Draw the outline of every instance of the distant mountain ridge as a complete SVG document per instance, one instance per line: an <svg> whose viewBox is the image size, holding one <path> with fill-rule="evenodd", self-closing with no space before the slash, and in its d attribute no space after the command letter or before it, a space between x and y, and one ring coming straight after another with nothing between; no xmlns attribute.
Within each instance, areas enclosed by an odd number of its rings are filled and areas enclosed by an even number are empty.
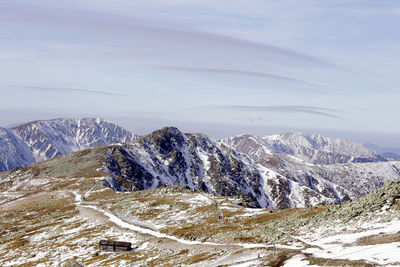
<svg viewBox="0 0 400 267"><path fill-rule="evenodd" d="M297 133L289 133L260 137L249 135L241 135L217 141L202 134L185 134L173 127L167 127L144 136L138 137L116 125L101 119L55 119L46 121L35 121L9 129L0 128L0 170L7 170L30 165L34 163L95 146L105 146L117 143L123 144L101 148L103 169L111 175L106 181L113 189L123 191L140 190L177 184L215 194L231 196L245 196L257 207L285 208L300 207L325 203L338 203L365 195L373 189L378 188L386 181L400 178L400 162L388 162L376 152L356 143L346 140L328 138L318 135L308 135ZM78 161L82 160L78 154L69 154Z"/></svg>
<svg viewBox="0 0 400 267"><path fill-rule="evenodd" d="M395 159L400 160L400 148L383 147L369 143L367 143L363 145L375 151L384 157L388 159Z"/></svg>
<svg viewBox="0 0 400 267"><path fill-rule="evenodd" d="M261 137L244 134L220 140L220 143L230 147L250 157L258 163L267 168L276 172L290 180L298 182L312 189L322 193L329 191L332 185L336 185L349 191L355 196L359 197L366 194L372 190L380 187L388 180L393 180L400 177L400 162L396 161L388 161L383 157L374 151L354 142L341 139L333 139L314 134L310 135L298 133L286 133L282 134L272 135Z"/></svg>
<svg viewBox="0 0 400 267"><path fill-rule="evenodd" d="M256 160L264 158L274 154L288 154L313 164L324 164L369 162L386 161L386 159L374 151L360 144L344 139L329 138L316 134L290 133L283 133L281 134L269 135L261 137L245 134L232 137L221 140L221 142L246 154Z"/></svg>
<svg viewBox="0 0 400 267"><path fill-rule="evenodd" d="M60 118L52 120L35 121L23 124L10 129L0 128L0 171L10 170L19 167L27 166L37 162L53 158L65 154L81 150L90 147L102 145L106 145L119 142L131 142L136 136L130 132L114 124L101 119L88 118L80 119L68 119Z"/></svg>
<svg viewBox="0 0 400 267"><path fill-rule="evenodd" d="M51 174L65 176L65 168L73 168L86 163L85 154L90 153L96 159L93 171L78 172L76 175L96 174L103 167L102 177L109 175L105 182L115 190L122 191L141 190L179 184L193 189L226 196L244 196L255 207L288 208L309 206L326 203L339 203L365 195L373 189L378 188L386 181L400 178L400 162L379 162L379 155L361 145L344 140L334 140L316 135L306 136L302 134L285 134L262 137L242 135L223 140L216 141L202 134L185 134L173 127L167 127L144 136L138 137L116 125L100 119L57 119L48 121L37 121L25 124L9 129L0 129L0 167L7 169L28 165L65 154L69 154L49 162L49 164L62 164L52 170ZM86 148L92 148L83 153L72 153ZM310 162L323 162L327 164L315 164Z"/></svg>

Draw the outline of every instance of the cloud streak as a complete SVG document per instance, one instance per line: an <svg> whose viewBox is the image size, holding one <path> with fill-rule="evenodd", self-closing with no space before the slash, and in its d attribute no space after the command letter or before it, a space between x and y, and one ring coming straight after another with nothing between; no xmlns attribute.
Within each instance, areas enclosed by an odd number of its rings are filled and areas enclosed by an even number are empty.
<svg viewBox="0 0 400 267"><path fill-rule="evenodd" d="M344 119L338 115L332 114L335 113L340 112L340 111L333 109L311 106L295 106L297 105L289 106L246 106L233 105L229 106L222 106L222 108L233 110L253 112L269 112L292 113L303 113L338 119Z"/></svg>
<svg viewBox="0 0 400 267"><path fill-rule="evenodd" d="M239 76L244 76L249 77L266 79L278 81L280 82L291 83L299 85L309 86L323 88L328 88L328 86L321 84L311 82L286 76L273 74L269 73L237 70L227 69L205 68L185 67L160 67L160 68L168 70L187 72L199 73L212 74L225 74Z"/></svg>
<svg viewBox="0 0 400 267"><path fill-rule="evenodd" d="M25 86L21 88L32 90L50 92L66 92L82 94L83 93L88 94L86 93L93 94L111 96L128 96L130 95L116 93L104 91L96 90L85 89L75 88L69 88L51 87L47 87L29 86Z"/></svg>

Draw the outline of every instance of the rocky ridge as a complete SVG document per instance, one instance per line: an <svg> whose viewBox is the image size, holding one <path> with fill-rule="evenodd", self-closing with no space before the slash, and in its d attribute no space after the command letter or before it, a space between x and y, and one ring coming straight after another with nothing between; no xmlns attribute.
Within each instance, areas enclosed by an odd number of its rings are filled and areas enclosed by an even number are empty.
<svg viewBox="0 0 400 267"><path fill-rule="evenodd" d="M259 137L250 135L241 135L218 141L219 143L243 153L265 167L272 170L289 179L297 182L319 192L323 192L328 191L332 184L337 185L349 191L353 194L353 198L362 196L368 193L372 190L381 187L387 181L396 179L400 177L400 161L387 161L373 151L366 148L359 144L344 140L336 139L331 139L317 135L308 136L303 134L293 133L282 134L263 137ZM326 164L316 164L312 162L322 162Z"/></svg>
<svg viewBox="0 0 400 267"><path fill-rule="evenodd" d="M262 159L273 154L285 154L293 156L313 164L357 163L364 162L371 162L386 161L385 158L374 151L360 144L344 139L329 138L316 134L290 133L281 133L283 134L269 135L261 137L245 134L221 140L225 144L238 150L248 155L256 160Z"/></svg>
<svg viewBox="0 0 400 267"><path fill-rule="evenodd" d="M56 157L65 154L81 150L89 147L105 145L120 142L124 143L132 141L136 136L128 131L114 124L101 119L85 118L87 119L58 119L43 121L36 121L28 123L9 129L0 128L0 171L10 170L19 167L28 166L34 163Z"/></svg>

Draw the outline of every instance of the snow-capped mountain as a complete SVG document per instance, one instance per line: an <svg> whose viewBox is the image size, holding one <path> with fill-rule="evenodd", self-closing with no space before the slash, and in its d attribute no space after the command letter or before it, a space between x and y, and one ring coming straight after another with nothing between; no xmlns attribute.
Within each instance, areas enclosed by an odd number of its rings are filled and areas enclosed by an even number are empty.
<svg viewBox="0 0 400 267"><path fill-rule="evenodd" d="M331 183L338 185L347 190L357 197L363 196L373 190L381 187L386 181L393 180L400 178L400 161L375 162L355 163L350 163L323 165L315 165L290 155L280 154L275 154L258 161L262 165L290 179L301 183L312 189L318 188L329 188Z"/></svg>
<svg viewBox="0 0 400 267"><path fill-rule="evenodd" d="M0 129L1 168L5 170L28 165L61 155L91 147L122 143L90 152L97 156L96 171L102 162L106 172L111 175L106 181L114 190L125 191L140 190L178 184L194 189L225 196L244 196L252 206L278 208L301 207L326 203L338 203L359 197L382 185L385 181L400 178L400 162L345 163L325 165L316 165L308 161L331 163L336 161L377 161L376 153L352 142L321 137L292 134L262 137L243 135L220 141L215 141L202 134L184 134L174 127L167 127L140 138L113 124L100 119L57 119L49 121L36 121L10 129ZM64 165L72 165L84 160L81 154L69 154L73 162ZM57 168L50 172L57 175Z"/></svg>
<svg viewBox="0 0 400 267"><path fill-rule="evenodd" d="M26 166L34 163L35 159L32 152L27 144L26 144L19 138L14 134L12 130L0 128L0 172L6 170L13 169L20 166Z"/></svg>
<svg viewBox="0 0 400 267"><path fill-rule="evenodd" d="M273 154L286 154L291 155L313 164L328 164L358 162L368 162L385 161L385 158L374 151L360 144L344 139L329 138L316 134L288 133L282 133L284 134L268 135L263 137L259 137L250 135L241 135L221 140L221 142L246 154L256 160L262 159Z"/></svg>
<svg viewBox="0 0 400 267"><path fill-rule="evenodd" d="M263 137L259 137L250 135L241 135L222 140L219 143L233 148L247 155L260 164L267 168L272 170L289 179L304 185L325 195L327 191L331 192L330 188L332 184L351 192L352 196L359 197L368 193L372 190L381 187L386 181L400 178L400 162L396 161L387 161L375 152L366 148L359 144L346 140L326 138L319 135L308 135L296 133L285 133L287 134L272 135Z"/></svg>
<svg viewBox="0 0 400 267"><path fill-rule="evenodd" d="M129 144L112 148L104 165L106 171L112 174L113 178L108 178L108 182L113 189L125 191L140 190L175 184L188 186L193 189L226 196L243 196L251 200L255 206L277 208L300 207L325 203L335 203L355 197L350 191L331 182L325 184L321 183L311 188L293 179L289 179L257 163L250 158L222 144L221 145L202 134L184 134L175 128L168 127L138 139Z"/></svg>
<svg viewBox="0 0 400 267"><path fill-rule="evenodd" d="M101 119L84 118L86 119L58 119L42 121L36 121L28 123L9 129L0 128L0 171L2 171L30 165L36 162L53 158L57 156L95 146L106 145L119 142L131 142L135 137L132 133L114 124Z"/></svg>

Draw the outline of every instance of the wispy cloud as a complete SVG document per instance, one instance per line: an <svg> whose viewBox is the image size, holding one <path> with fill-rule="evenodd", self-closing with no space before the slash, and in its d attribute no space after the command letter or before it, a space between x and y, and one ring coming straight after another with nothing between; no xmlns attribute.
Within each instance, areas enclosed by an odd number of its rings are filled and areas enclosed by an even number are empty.
<svg viewBox="0 0 400 267"><path fill-rule="evenodd" d="M267 79L272 80L288 83L292 83L300 85L316 87L325 88L329 87L326 85L320 84L299 79L294 78L286 76L273 74L269 73L237 70L227 69L205 68L187 67L178 67L168 66L166 67L160 67L160 68L168 70L187 72L199 73L212 74L225 74L250 77Z"/></svg>
<svg viewBox="0 0 400 267"><path fill-rule="evenodd" d="M283 66L290 68L294 66L306 66L333 67L333 65L319 58L291 50L258 42L193 29L191 30L174 27L165 27L162 21L146 23L141 19L136 18L84 10L79 10L41 6L29 6L10 3L0 3L1 14L0 19L1 23L26 26L45 27L46 31L53 28L58 32L63 29L71 39L79 38L79 34L84 34L84 40L95 45L97 54L111 56L109 48L113 46L115 55L140 59L141 63L153 65L166 64L173 64L177 66L196 66L206 68L215 68L228 69L246 66L246 68L268 66L272 67ZM108 53L99 53L98 49L102 44ZM47 42L53 42L51 35L46 34ZM93 53L89 48L84 53Z"/></svg>
<svg viewBox="0 0 400 267"><path fill-rule="evenodd" d="M293 113L303 113L321 116L334 118L339 119L344 119L340 116L333 114L341 111L333 109L326 108L313 106L295 106L297 105L289 106L245 106L234 105L230 106L222 106L222 108L241 111L258 112L270 112Z"/></svg>
<svg viewBox="0 0 400 267"><path fill-rule="evenodd" d="M69 88L51 87L47 87L29 86L25 86L20 88L39 91L54 92L58 92L63 91L61 92L79 93L103 95L112 96L127 96L129 95L117 93L104 91L98 90L85 89L77 88Z"/></svg>

